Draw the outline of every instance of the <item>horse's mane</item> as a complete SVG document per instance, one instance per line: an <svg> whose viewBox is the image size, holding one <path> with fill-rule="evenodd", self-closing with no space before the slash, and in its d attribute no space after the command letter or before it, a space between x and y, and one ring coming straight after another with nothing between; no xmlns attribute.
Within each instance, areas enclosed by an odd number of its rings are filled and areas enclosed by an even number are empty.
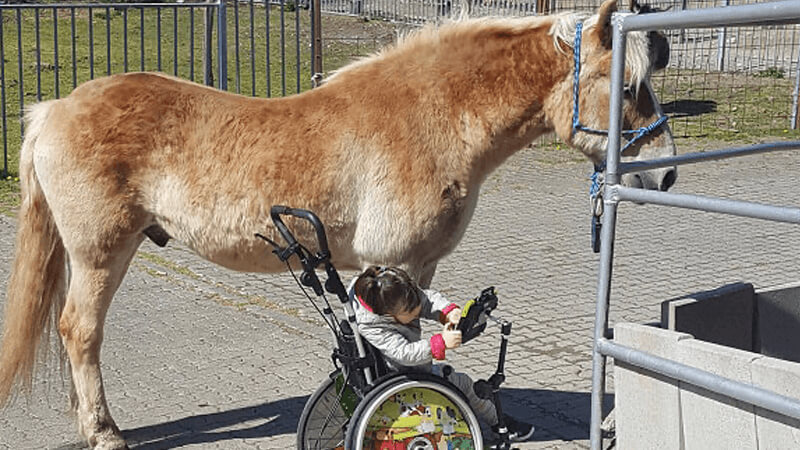
<svg viewBox="0 0 800 450"><path fill-rule="evenodd" d="M637 85L649 77L652 66L652 62L650 58L649 41L645 32L630 32L627 37L625 66L631 76L629 81L633 85ZM550 29L550 34L553 38L555 47L561 51L562 47L558 44L562 42L572 49L574 43L576 26L578 22L584 22L584 32L597 24L597 15L590 16L585 14L567 12L553 15L554 22ZM581 55L582 64L587 56L584 51Z"/></svg>
<svg viewBox="0 0 800 450"><path fill-rule="evenodd" d="M465 15L440 24L429 24L415 30L399 34L396 42L370 55L355 61L331 73L326 81L329 81L347 72L388 57L398 52L423 52L440 42L454 40L462 42L472 37L485 36L487 31L505 31L511 33L520 32L550 23L549 33L553 38L556 49L563 53L562 42L571 48L574 40L577 21L584 21L584 32L596 24L598 16L576 13L560 13L556 15L520 17L492 17L470 18ZM648 78L652 63L650 59L649 44L646 34L642 32L629 33L626 49L626 67L631 75L630 82L635 85ZM582 61L588 56L583 52Z"/></svg>

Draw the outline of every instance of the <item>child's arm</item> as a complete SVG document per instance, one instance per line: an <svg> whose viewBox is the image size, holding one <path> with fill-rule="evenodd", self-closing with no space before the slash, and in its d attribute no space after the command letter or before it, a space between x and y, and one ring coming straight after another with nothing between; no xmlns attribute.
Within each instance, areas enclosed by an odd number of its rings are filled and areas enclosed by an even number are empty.
<svg viewBox="0 0 800 450"><path fill-rule="evenodd" d="M411 342L398 331L388 326L386 327L363 327L358 330L362 336L366 339L388 359L397 365L406 366L416 366L431 363L433 359L445 360L445 348L454 348L458 345L448 347L442 334L436 334L429 339Z"/></svg>
<svg viewBox="0 0 800 450"><path fill-rule="evenodd" d="M420 295L422 307L420 316L431 320L435 320L443 324L450 322L456 324L460 315L461 311L458 305L447 300L444 295L434 290L428 289L424 290L420 289Z"/></svg>

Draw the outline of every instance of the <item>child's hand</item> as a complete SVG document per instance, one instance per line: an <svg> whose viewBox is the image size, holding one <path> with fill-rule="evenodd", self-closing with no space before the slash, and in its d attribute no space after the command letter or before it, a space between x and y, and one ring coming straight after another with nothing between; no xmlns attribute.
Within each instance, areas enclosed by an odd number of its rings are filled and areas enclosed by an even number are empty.
<svg viewBox="0 0 800 450"><path fill-rule="evenodd" d="M450 324L446 324L444 328L442 335L445 345L446 349L454 349L460 346L462 342L462 335L461 331L456 330L454 325Z"/></svg>
<svg viewBox="0 0 800 450"><path fill-rule="evenodd" d="M460 319L462 312L460 308L455 308L448 313L446 317L447 323L454 324L452 325L457 325L460 320Z"/></svg>

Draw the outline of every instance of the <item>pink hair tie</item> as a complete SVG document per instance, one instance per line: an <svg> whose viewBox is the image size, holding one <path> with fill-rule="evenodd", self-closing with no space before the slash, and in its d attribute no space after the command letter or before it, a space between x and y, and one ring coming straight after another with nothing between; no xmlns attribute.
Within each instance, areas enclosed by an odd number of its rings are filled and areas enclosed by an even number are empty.
<svg viewBox="0 0 800 450"><path fill-rule="evenodd" d="M362 306L368 311L374 313L373 309L365 302L364 301L360 296L356 296L357 299Z"/></svg>

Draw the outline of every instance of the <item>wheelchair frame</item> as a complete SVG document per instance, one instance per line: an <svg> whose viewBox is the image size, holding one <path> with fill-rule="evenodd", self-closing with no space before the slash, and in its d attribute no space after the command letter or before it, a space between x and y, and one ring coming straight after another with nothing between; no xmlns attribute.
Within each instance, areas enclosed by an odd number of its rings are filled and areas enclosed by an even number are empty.
<svg viewBox="0 0 800 450"><path fill-rule="evenodd" d="M298 425L298 449L306 449L307 435L313 431L305 429L314 415L326 415L321 436L330 422L333 433L340 425L339 436L345 435L341 445L323 447L361 450L368 433L379 439L381 434L388 435L393 431L387 426L381 429L382 421L376 425L374 416L384 408L390 409L407 392L436 400L421 411L406 410L402 414L437 416L443 433L447 421L449 448L483 448L481 429L476 416L463 393L446 379L449 374L446 370L442 377L431 374L390 371L379 352L359 335L353 305L337 271L332 263L324 226L318 217L311 211L276 205L270 211L271 219L286 243L285 247L260 234L255 235L273 245L273 251L280 260L289 264L288 260L296 254L303 270L297 283L321 315L330 329L334 340L332 359L335 369L310 398L305 406ZM480 380L473 385L477 396L494 401L499 422L497 426L500 441L494 448L511 449L507 430L504 424L499 394L500 385L505 379L504 372L505 357L511 324L489 315L498 303L493 288L488 288L465 306L459 326L465 341L479 335L486 327L486 318L490 318L501 325L501 343L497 371L487 380ZM319 251L315 253L299 243L280 216L292 216L308 221L315 230ZM406 439L402 447L394 446L390 448L432 449L431 433ZM342 304L346 318L339 322L324 292L335 294ZM469 430L459 442L464 446L451 447L456 425ZM419 430L437 430L436 421L420 419ZM316 296L325 300L322 310L305 290L304 286L312 289ZM327 412L316 410L320 402L334 403ZM322 265L327 277L323 284L316 271ZM334 417L336 407L341 407L342 417ZM389 448L379 444L374 448ZM335 418L343 423L332 423Z"/></svg>

